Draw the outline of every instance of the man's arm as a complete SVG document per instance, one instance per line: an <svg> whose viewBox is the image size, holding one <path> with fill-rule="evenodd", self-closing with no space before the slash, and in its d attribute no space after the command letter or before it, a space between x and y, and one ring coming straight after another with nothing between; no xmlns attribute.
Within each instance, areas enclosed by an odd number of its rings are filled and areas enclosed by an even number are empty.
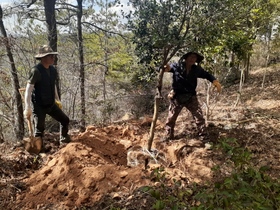
<svg viewBox="0 0 280 210"><path fill-rule="evenodd" d="M34 88L34 85L29 83L28 82L26 87L25 94L25 98L24 96L25 102L25 107L24 114L25 118L30 118L31 114L32 114L31 105L31 95Z"/></svg>
<svg viewBox="0 0 280 210"><path fill-rule="evenodd" d="M59 97L57 89L57 87L55 84L55 103L61 110L62 108L62 104Z"/></svg>
<svg viewBox="0 0 280 210"><path fill-rule="evenodd" d="M55 84L55 100L56 100L60 101L59 94L58 96L57 86Z"/></svg>
<svg viewBox="0 0 280 210"><path fill-rule="evenodd" d="M199 77L202 78L206 79L212 83L217 89L217 92L220 93L222 88L221 89L221 85L217 79L211 74L203 69L204 68L199 67L200 75Z"/></svg>
<svg viewBox="0 0 280 210"><path fill-rule="evenodd" d="M31 107L31 98L32 92L34 89L35 83L41 78L40 73L36 67L33 67L26 86L24 100L25 104L24 117L27 118L31 117L32 112Z"/></svg>

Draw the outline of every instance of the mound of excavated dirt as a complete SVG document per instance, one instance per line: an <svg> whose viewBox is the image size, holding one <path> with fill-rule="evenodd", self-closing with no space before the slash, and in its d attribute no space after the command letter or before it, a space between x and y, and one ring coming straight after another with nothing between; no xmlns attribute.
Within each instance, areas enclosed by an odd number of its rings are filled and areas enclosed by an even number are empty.
<svg viewBox="0 0 280 210"><path fill-rule="evenodd" d="M0 157L2 179L7 182L1 181L0 187L1 189L0 198L13 197L7 205L6 209L53 209L57 210L76 209L87 206L94 210L109 209L111 201L129 209L150 209L154 201L146 194L139 195L137 189L147 185L158 185L153 178L153 172L155 168L164 167L166 181L170 180L170 186L174 179L181 181L182 185L186 186L192 182L200 183L211 180L215 181L211 168L217 164L222 165L225 158L222 154L202 144L193 133L193 125L191 117L184 109L177 121L175 140L167 142L160 141L164 133L164 123L167 112L161 113L156 128L155 136L152 148L155 153L150 154L145 149L149 135L151 118L146 117L141 120L125 120L102 128L89 125L84 133L79 133L72 131L72 142L60 148L57 144L58 136L49 134L45 140L47 154L42 154L38 157L32 156L18 148ZM256 166L269 166L269 173L272 177L279 178L280 168L279 164L280 152L280 128L279 117L280 109L279 105L280 97L278 93L280 73L276 68L268 69L267 81L262 89L261 84L264 70L253 72L248 83L244 84L241 94L239 92L239 86L235 85L223 90L222 94L218 96L211 92L208 117L210 139L213 145L222 139L229 138L236 139L240 145L250 149L253 155L253 161ZM205 110L205 96L201 90L200 99Z"/></svg>
<svg viewBox="0 0 280 210"><path fill-rule="evenodd" d="M17 201L17 205L27 209L35 209L41 206L49 205L61 209L73 209L73 207L96 202L104 195L116 192L121 192L125 189L129 189L148 184L149 180L145 178L145 175L141 168L127 168L126 147L118 142L123 138L124 129L119 126L112 126L110 127L102 128L88 127L86 132L78 135L66 146L52 155L48 156L44 166L29 177L26 182L30 187L27 192L18 197Z"/></svg>
<svg viewBox="0 0 280 210"><path fill-rule="evenodd" d="M199 182L203 179L211 177L211 168L214 164L208 156L207 148L202 147L200 141L194 140L179 139L169 143L156 142L158 150L164 155L160 160L156 160L144 150L146 142L148 138L147 132L149 129L145 123L133 122L120 125L114 125L102 128L91 126L87 128L86 132L79 134L74 137L72 142L51 155L41 155L44 162L42 167L25 180L27 186L27 190L16 198L17 208L24 209L36 209L48 206L53 209L70 209L85 205L92 205L97 202L105 195L109 195L114 198L133 191L142 186L155 184L151 180L150 174L154 168L164 165L168 180L176 179L180 180L186 185L190 180ZM138 163L135 167L128 167L128 160L127 155L129 151L137 151L143 156L150 158L147 171L145 168L145 160L137 157ZM161 133L157 133L156 139L159 140ZM162 128L162 123L159 122L158 128Z"/></svg>

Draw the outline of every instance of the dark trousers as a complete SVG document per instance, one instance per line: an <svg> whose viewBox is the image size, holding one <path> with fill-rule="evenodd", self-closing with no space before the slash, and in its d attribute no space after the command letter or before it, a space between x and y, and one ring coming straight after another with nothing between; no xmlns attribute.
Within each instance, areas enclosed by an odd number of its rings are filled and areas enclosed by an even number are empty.
<svg viewBox="0 0 280 210"><path fill-rule="evenodd" d="M55 104L52 106L48 108L45 108L36 104L33 104L33 112L35 132L34 135L36 137L43 137L45 128L45 121L47 113L50 116L60 123L60 134L62 137L66 137L68 134L68 126L70 121L67 115Z"/></svg>
<svg viewBox="0 0 280 210"><path fill-rule="evenodd" d="M165 129L168 135L172 137L174 136L174 129L177 118L183 108L185 107L191 112L193 119L194 119L197 126L198 134L200 135L204 135L206 125L205 124L205 119L204 119L202 110L198 101L197 96L192 96L190 100L187 103L181 104L175 99L170 100L169 112L165 126Z"/></svg>

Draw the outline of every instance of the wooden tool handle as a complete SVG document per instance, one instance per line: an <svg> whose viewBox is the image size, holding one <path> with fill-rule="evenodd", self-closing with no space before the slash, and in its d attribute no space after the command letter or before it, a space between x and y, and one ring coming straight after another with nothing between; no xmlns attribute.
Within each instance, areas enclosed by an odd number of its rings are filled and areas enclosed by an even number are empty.
<svg viewBox="0 0 280 210"><path fill-rule="evenodd" d="M27 122L29 131L29 136L32 137L33 137L33 128L31 120L31 116L27 118Z"/></svg>

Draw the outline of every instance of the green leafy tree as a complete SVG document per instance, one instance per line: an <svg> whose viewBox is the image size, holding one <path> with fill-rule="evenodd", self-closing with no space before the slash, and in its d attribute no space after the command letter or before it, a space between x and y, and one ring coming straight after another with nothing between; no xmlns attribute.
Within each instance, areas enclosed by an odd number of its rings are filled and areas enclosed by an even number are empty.
<svg viewBox="0 0 280 210"><path fill-rule="evenodd" d="M193 13L198 5L195 1L188 1L184 0L180 1L156 1L144 0L142 1L130 1L135 10L126 15L128 19L128 28L134 33L133 41L136 46L136 53L140 59L140 63L142 63L152 67L165 65L175 54L179 55L181 50L195 50L196 47L193 41L196 35L192 33L194 19ZM153 123L152 122L148 144L148 149L151 149L151 147L154 135L154 130L158 115L159 101L162 96L161 95L163 72L161 67L157 87L157 93L155 99Z"/></svg>
<svg viewBox="0 0 280 210"><path fill-rule="evenodd" d="M271 12L269 2L261 0L252 0L248 1L234 0L219 1L215 0L199 1L176 0L164 1L149 0L137 1L131 0L130 2L135 10L125 15L128 19L128 24L129 28L134 34L133 41L136 46L136 53L140 59L140 62L149 66L162 66L170 60L175 55L179 56L184 51L188 51L193 50L202 52L207 54L207 57L211 57L215 54L226 56L229 54L236 55L238 61L244 61L246 68L246 75L243 74L243 81L248 74L249 63L253 42L255 39L259 28L269 20L270 20L266 13ZM157 97L161 97L162 78L163 72L159 72L159 81L157 87ZM153 139L153 123L151 129L150 136L150 140ZM157 116L155 111L154 115L154 120L156 121ZM156 99L155 104L156 111L158 107Z"/></svg>

